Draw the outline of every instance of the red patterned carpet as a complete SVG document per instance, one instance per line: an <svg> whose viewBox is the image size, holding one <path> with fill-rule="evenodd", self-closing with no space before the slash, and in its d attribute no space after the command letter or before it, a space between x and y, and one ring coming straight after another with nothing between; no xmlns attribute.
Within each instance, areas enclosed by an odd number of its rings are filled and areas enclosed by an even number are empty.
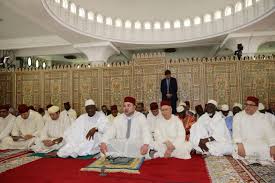
<svg viewBox="0 0 275 183"><path fill-rule="evenodd" d="M23 183L28 182L33 182L37 183L42 182L48 182L52 183L63 182L69 183L78 182L94 182L98 183L102 182L115 183L154 183L152 182L161 183L182 183L187 182L192 183L208 183L210 180L204 159L199 156L194 156L191 160L168 159L158 159L147 161L145 161L141 168L140 173L141 174L108 173L106 177L102 177L96 172L83 172L79 170L94 161L94 159L71 159L49 158L40 158L28 163L15 168L10 169L0 174L0 183L9 183L18 182Z"/></svg>

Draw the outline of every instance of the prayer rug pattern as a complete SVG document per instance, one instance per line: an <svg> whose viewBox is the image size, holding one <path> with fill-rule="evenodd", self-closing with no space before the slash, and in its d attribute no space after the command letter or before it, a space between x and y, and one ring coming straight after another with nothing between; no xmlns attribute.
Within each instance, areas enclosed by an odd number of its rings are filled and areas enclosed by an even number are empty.
<svg viewBox="0 0 275 183"><path fill-rule="evenodd" d="M5 161L5 160L14 158L27 154L31 153L31 151L23 150L1 150L0 153L0 162Z"/></svg>
<svg viewBox="0 0 275 183"><path fill-rule="evenodd" d="M210 157L205 158L205 160L212 182L217 183L223 182L224 183L231 183L235 182L246 183L256 182L265 183L271 183L275 182L275 167L273 166L250 165L246 165L243 161L235 159L230 156L217 157L213 156L208 156Z"/></svg>
<svg viewBox="0 0 275 183"><path fill-rule="evenodd" d="M98 159L89 165L84 168L81 168L81 171L91 171L102 172L100 171L109 172L113 172L132 173L138 174L140 173L139 170L144 161L144 158L124 158L124 162L121 161L117 163L114 162L115 160L114 161L103 158L99 158L101 159ZM118 159L120 158L119 156Z"/></svg>

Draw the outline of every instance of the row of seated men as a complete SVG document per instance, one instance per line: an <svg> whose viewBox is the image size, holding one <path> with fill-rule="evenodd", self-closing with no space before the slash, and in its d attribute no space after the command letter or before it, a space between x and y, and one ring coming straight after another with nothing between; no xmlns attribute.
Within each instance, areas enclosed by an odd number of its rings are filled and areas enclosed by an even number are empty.
<svg viewBox="0 0 275 183"><path fill-rule="evenodd" d="M192 112L186 110L186 105L181 104L177 107L178 115L173 115L170 101L161 101L160 106L154 102L150 105L150 112L146 117L143 113L136 111L136 100L132 97L125 97L123 105L123 113L108 119L103 112L97 112L95 102L91 99L85 101L85 107L86 113L81 115L75 121L68 115L62 115L58 106L52 106L48 108L49 117L44 124L43 119L39 113L29 109L27 105L23 104L19 105L18 110L20 114L17 118L8 113L8 106L0 106L1 124L0 139L0 149L28 149L38 152L49 152L57 149L57 155L64 158L82 156L94 154L101 152L102 156L144 157L150 159L159 157L187 159L191 158L190 152L193 149L202 154L218 156L227 155L231 155L235 158L243 159L244 158L248 159L255 158L259 160L274 162L275 154L275 126L274 115L270 113L261 113L258 111L259 107L259 99L253 96L250 96L246 98L244 110L237 112L233 118L230 114L228 106L223 105L220 113L217 111L218 103L213 100L209 100L205 109L205 113L193 119ZM225 119L230 116L232 117L231 130ZM112 106L112 110L117 110L117 106ZM190 122L189 126L186 125Z"/></svg>

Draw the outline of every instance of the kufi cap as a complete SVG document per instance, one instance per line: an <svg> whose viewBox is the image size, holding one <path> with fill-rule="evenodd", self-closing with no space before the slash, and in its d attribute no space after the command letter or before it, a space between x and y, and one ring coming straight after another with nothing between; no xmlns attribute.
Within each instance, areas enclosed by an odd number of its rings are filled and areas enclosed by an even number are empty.
<svg viewBox="0 0 275 183"><path fill-rule="evenodd" d="M214 99L213 101L212 99L208 101L207 104L211 103L212 104L216 106L217 108L218 104Z"/></svg>
<svg viewBox="0 0 275 183"><path fill-rule="evenodd" d="M260 100L256 97L252 96L248 96L247 99L247 101L251 101L254 102L258 107L259 101Z"/></svg>
<svg viewBox="0 0 275 183"><path fill-rule="evenodd" d="M61 110L60 109L58 106L52 106L48 109L48 113L51 114L55 113Z"/></svg>
<svg viewBox="0 0 275 183"><path fill-rule="evenodd" d="M134 105L136 105L136 99L130 96L128 96L124 98L124 102L129 102L133 104Z"/></svg>
<svg viewBox="0 0 275 183"><path fill-rule="evenodd" d="M166 100L162 100L164 101L161 101L160 106L161 104L161 107L165 105L170 106L171 106L171 102Z"/></svg>
<svg viewBox="0 0 275 183"><path fill-rule="evenodd" d="M18 107L18 112L21 114L29 111L29 107L25 104L20 104Z"/></svg>
<svg viewBox="0 0 275 183"><path fill-rule="evenodd" d="M221 107L221 111L229 111L229 106L227 104L223 104Z"/></svg>
<svg viewBox="0 0 275 183"><path fill-rule="evenodd" d="M85 107L91 105L95 105L95 102L91 99L89 99L85 101Z"/></svg>
<svg viewBox="0 0 275 183"><path fill-rule="evenodd" d="M176 111L179 113L184 111L184 107L180 105L180 107L179 105L176 109Z"/></svg>

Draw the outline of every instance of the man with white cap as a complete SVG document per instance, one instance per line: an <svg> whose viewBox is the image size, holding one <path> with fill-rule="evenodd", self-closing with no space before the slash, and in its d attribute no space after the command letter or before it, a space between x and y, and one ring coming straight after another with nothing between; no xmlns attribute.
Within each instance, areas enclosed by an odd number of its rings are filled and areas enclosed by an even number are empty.
<svg viewBox="0 0 275 183"><path fill-rule="evenodd" d="M244 158L250 161L258 160L263 161L274 161L275 157L275 131L272 127L271 122L266 119L263 114L258 111L259 99L253 96L248 96L246 100L245 109L234 117L233 128L233 139L235 146L233 157L238 159L242 159Z"/></svg>
<svg viewBox="0 0 275 183"><path fill-rule="evenodd" d="M189 112L189 113L186 112L187 108L180 105L179 105L176 110L177 110L177 115L179 119L180 119L183 124L185 130L186 136L186 140L189 141L190 133L190 129L192 125L196 122L196 118L194 117L194 113L190 111Z"/></svg>
<svg viewBox="0 0 275 183"><path fill-rule="evenodd" d="M16 119L15 122L13 129L11 133L11 138L10 136L3 139L3 143L5 143L6 148L9 149L29 149L33 144L35 140L39 135L44 125L43 119L41 115L37 112L29 109L28 105L22 104L18 106L18 110L20 114Z"/></svg>
<svg viewBox="0 0 275 183"><path fill-rule="evenodd" d="M263 113L266 119L271 122L272 127L275 127L275 116L272 114L266 111L265 106L261 103L259 103L258 110L259 112Z"/></svg>
<svg viewBox="0 0 275 183"><path fill-rule="evenodd" d="M13 128L16 117L9 113L9 105L0 105L0 149L6 149L4 143L2 143L2 139L6 138L6 137L10 136L10 134Z"/></svg>
<svg viewBox="0 0 275 183"><path fill-rule="evenodd" d="M108 123L107 117L101 112L97 112L96 109L95 102L91 99L85 101L85 107L86 113L79 116L73 124L65 131L64 135L65 145L57 152L57 156L65 158L70 156L74 158L78 156L83 156L95 154L99 152L98 145Z"/></svg>
<svg viewBox="0 0 275 183"><path fill-rule="evenodd" d="M162 101L161 104L161 111L163 118L161 118L157 120L157 124L155 132L155 142L152 143L153 148L156 152L152 155L151 153L149 154L153 157L151 158L162 157L168 158L170 157L174 157L182 159L190 159L191 157L190 152L192 148L191 143L186 141L185 140L185 130L182 123L178 117L172 114L172 109L170 101Z"/></svg>
<svg viewBox="0 0 275 183"><path fill-rule="evenodd" d="M190 132L190 140L192 144L194 149L198 152L205 154L208 154L216 156L228 155L232 154L233 148L231 138L229 131L226 126L225 120L222 118L221 113L217 112L217 102L214 100L209 100L206 106L206 113L202 115L194 125L192 125Z"/></svg>
<svg viewBox="0 0 275 183"><path fill-rule="evenodd" d="M107 131L103 136L100 146L100 149L103 154L107 156L111 155L111 156L134 157L138 158L144 156L148 153L149 148L149 144L152 140L152 137L150 133L149 127L147 123L146 118L143 114L135 110L136 106L136 99L129 96L124 98L123 113L115 118L113 124Z"/></svg>
<svg viewBox="0 0 275 183"><path fill-rule="evenodd" d="M229 106L227 104L223 104L221 107L221 113L223 118L225 119L226 125L232 137L232 129L233 117L233 113L229 110Z"/></svg>
<svg viewBox="0 0 275 183"><path fill-rule="evenodd" d="M162 117L161 113L160 112L158 104L156 102L152 102L150 105L150 110L147 116L147 122L149 126L149 128L152 134L153 139L154 138L154 134L157 122L157 119Z"/></svg>
<svg viewBox="0 0 275 183"><path fill-rule="evenodd" d="M58 106L51 106L48 110L50 117L51 118L46 121L45 120L45 125L40 134L39 138L36 139L35 143L36 144L30 148L35 152L44 153L52 152L51 151L60 149L64 144L63 136L66 129L71 125L71 121L68 117L60 115L60 110Z"/></svg>
<svg viewBox="0 0 275 183"><path fill-rule="evenodd" d="M242 111L242 104L238 103L234 103L232 110L234 116L238 113Z"/></svg>

